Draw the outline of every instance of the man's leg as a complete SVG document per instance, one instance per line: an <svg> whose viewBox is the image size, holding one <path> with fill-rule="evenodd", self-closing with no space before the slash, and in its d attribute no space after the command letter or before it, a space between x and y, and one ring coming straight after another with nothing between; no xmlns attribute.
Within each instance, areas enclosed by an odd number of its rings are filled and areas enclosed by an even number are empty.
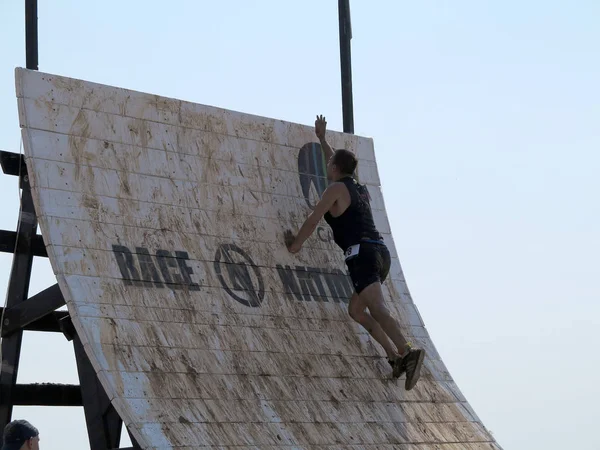
<svg viewBox="0 0 600 450"><path fill-rule="evenodd" d="M383 294L380 282L374 282L361 291L359 297L364 305L368 307L371 316L381 327L385 333L394 343L400 356L403 356L406 352L407 341L402 334L401 330L395 318L390 313L384 302Z"/></svg>
<svg viewBox="0 0 600 450"><path fill-rule="evenodd" d="M356 292L354 293L351 298L349 303L348 310L350 317L366 329L369 333L384 349L389 359L393 362L398 356L398 354L392 343L380 325L366 310L366 305Z"/></svg>
<svg viewBox="0 0 600 450"><path fill-rule="evenodd" d="M391 315L385 303L380 282L374 282L369 285L360 292L359 298L369 309L372 318L380 324L382 329L390 338L396 346L400 355L393 366L393 373L394 377L399 377L405 370L407 375L406 378L405 389L410 390L415 386L420 376L420 370L425 354L424 350L420 349L412 349L408 346L397 322Z"/></svg>

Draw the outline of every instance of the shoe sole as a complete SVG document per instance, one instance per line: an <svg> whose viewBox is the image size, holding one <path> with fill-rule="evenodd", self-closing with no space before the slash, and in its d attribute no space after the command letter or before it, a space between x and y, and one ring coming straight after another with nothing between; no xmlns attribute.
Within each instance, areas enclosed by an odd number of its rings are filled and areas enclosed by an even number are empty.
<svg viewBox="0 0 600 450"><path fill-rule="evenodd" d="M426 351L422 350L419 353L419 357L416 363L412 378L410 379L410 383L409 385L409 380L408 378L406 379L405 388L407 391L412 389L417 383L420 377L420 373L422 365L425 356L425 352Z"/></svg>

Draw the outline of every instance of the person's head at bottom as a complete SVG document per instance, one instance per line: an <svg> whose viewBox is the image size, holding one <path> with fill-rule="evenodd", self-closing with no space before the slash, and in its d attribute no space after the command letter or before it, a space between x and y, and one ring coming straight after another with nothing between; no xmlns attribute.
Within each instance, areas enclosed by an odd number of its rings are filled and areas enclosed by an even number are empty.
<svg viewBox="0 0 600 450"><path fill-rule="evenodd" d="M39 450L39 443L40 439L38 430L26 420L15 420L6 425L3 436L3 444L1 450Z"/></svg>

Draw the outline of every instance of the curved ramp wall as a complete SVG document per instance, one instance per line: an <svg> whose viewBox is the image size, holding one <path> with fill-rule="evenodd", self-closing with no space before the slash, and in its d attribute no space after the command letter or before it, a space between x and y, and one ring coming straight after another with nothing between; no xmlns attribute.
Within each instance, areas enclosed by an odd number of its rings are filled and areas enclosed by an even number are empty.
<svg viewBox="0 0 600 450"><path fill-rule="evenodd" d="M326 184L322 152L310 127L24 69L16 69L16 85L25 154L40 225L52 265L75 326L104 387L126 425L144 448L264 448L499 449L444 368L409 293L389 228L371 139L332 132L327 135L333 146L349 148L359 156L358 178L369 186L376 221L394 257L390 277L384 286L387 303L412 341L428 349L421 382L410 393L403 390L404 379L390 381L390 369L377 344L347 316L347 303L352 290L340 251L333 244L328 226L323 223L297 256L287 253L282 237L286 228L298 229Z"/></svg>

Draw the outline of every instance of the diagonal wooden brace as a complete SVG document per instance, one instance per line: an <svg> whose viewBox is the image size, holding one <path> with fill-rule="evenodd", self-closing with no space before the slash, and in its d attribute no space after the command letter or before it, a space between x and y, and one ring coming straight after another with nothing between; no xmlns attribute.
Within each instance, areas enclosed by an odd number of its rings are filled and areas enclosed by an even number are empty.
<svg viewBox="0 0 600 450"><path fill-rule="evenodd" d="M2 330L2 337L6 337L18 330L22 330L28 325L50 314L59 308L65 305L65 301L57 283L41 292L26 300L6 309L4 315Z"/></svg>

